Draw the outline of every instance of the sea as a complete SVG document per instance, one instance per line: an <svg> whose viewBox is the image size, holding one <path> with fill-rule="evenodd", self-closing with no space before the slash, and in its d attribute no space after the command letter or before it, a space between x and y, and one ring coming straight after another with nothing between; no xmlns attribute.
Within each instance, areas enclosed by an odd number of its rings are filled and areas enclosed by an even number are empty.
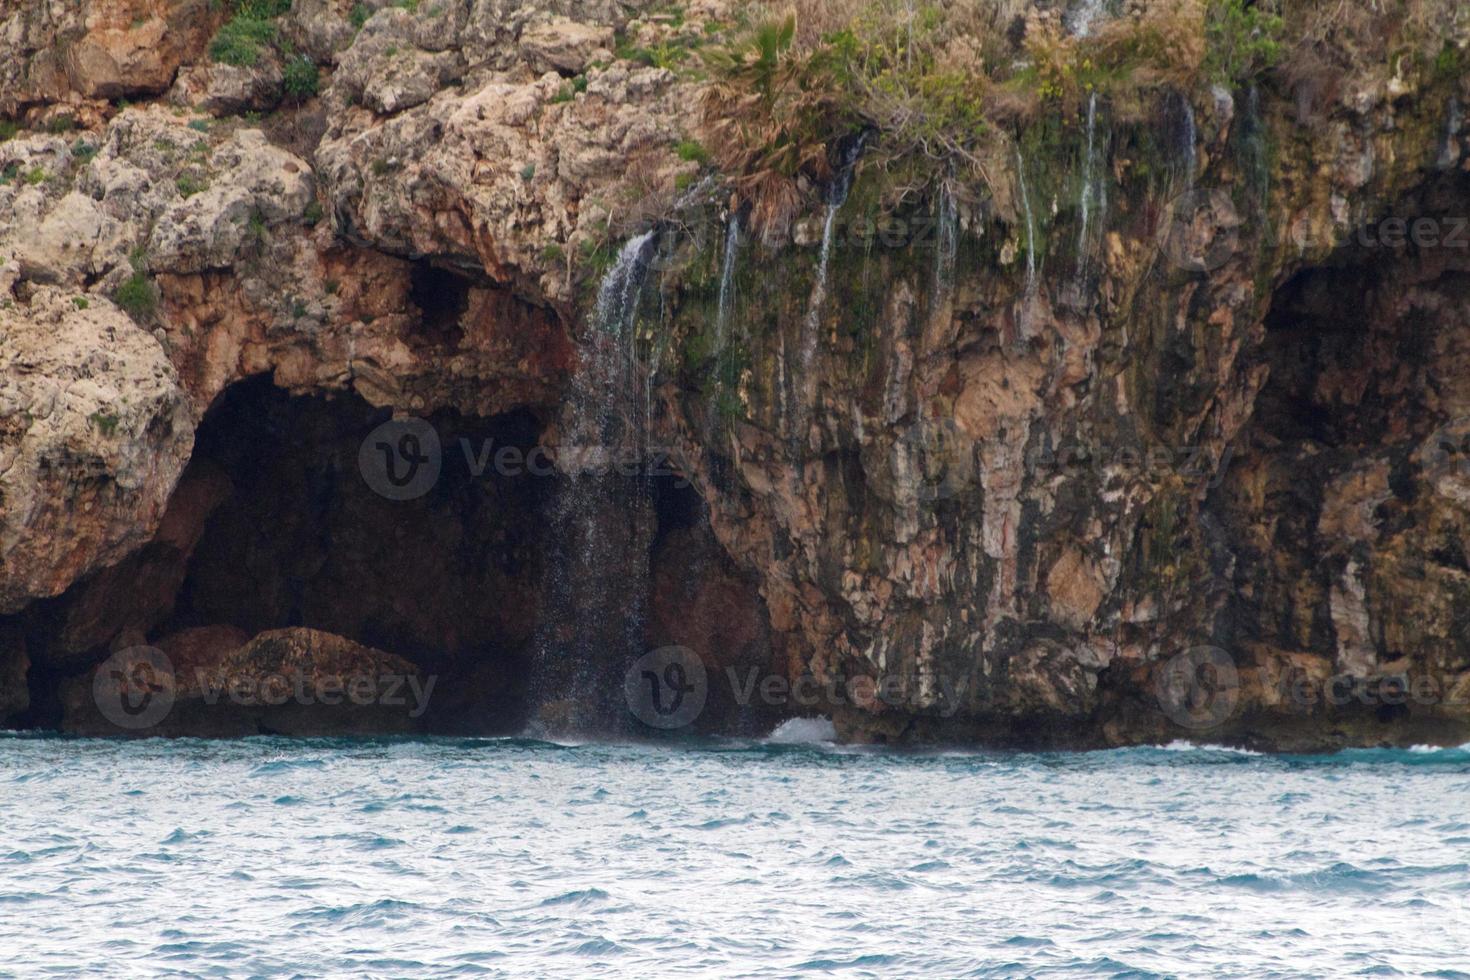
<svg viewBox="0 0 1470 980"><path fill-rule="evenodd" d="M1079 753L872 750L834 744L830 724L801 719L761 739L610 743L540 738L111 740L0 733L0 976L371 977L1326 977L1470 977L1470 748L1348 751L1324 756L1271 756L1193 744Z"/></svg>

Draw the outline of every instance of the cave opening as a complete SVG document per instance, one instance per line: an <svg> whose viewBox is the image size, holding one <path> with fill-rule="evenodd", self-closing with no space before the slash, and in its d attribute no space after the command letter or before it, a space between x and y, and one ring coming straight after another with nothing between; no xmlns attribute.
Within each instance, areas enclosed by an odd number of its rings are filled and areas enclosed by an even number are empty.
<svg viewBox="0 0 1470 980"><path fill-rule="evenodd" d="M412 499L387 498L363 448L392 416L353 397L293 397L260 378L235 385L223 394L198 430L195 453L180 489L193 481L226 479L230 488L207 516L167 619L154 631L162 636L226 625L247 635L291 626L322 630L405 658L441 680L441 701L427 720L433 727L482 731L516 731L524 723L526 662L537 615L541 552L537 542L550 482L495 463L513 453L523 457L535 446L541 423L525 409L486 419L439 411L425 420L438 438L438 478Z"/></svg>
<svg viewBox="0 0 1470 980"><path fill-rule="evenodd" d="M1264 381L1208 509L1224 528L1234 568L1226 640L1276 670L1281 663L1344 672L1366 691L1386 665L1413 676L1444 677L1468 654L1458 602L1443 598L1470 593L1464 556L1470 546L1470 517L1462 503L1470 497L1470 343L1470 243L1458 205L1470 192L1470 178L1458 173L1433 179L1385 213L1353 231L1325 261L1299 269L1273 293L1258 358ZM1338 709L1342 724L1386 724L1409 712L1417 718L1432 716L1438 705L1369 709L1355 704Z"/></svg>
<svg viewBox="0 0 1470 980"><path fill-rule="evenodd" d="M180 669L218 663L281 632L322 634L405 661L436 684L431 702L407 731L453 734L509 734L523 732L544 702L573 695L596 701L598 718L624 717L622 671L640 655L655 646L686 643L714 662L735 658L764 666L770 657L769 621L752 582L738 574L711 532L705 502L684 474L666 460L651 461L602 489L590 518L618 527L621 508L636 507L647 530L610 551L598 567L557 568L555 520L571 482L542 445L548 420L525 407L487 418L439 410L421 419L398 417L353 395L292 395L264 375L233 384L220 395L197 428L194 450L153 542L15 618L33 650L27 726L104 733L88 700L91 670L120 648L158 648ZM602 627L599 617L617 619L614 641L587 645L593 691L537 691L538 659L565 652L548 640ZM410 454L436 457L431 479L384 482L389 469L404 478ZM176 714L173 734L197 733L200 718ZM734 716L718 704L704 723L719 726ZM261 732L288 730L262 720Z"/></svg>
<svg viewBox="0 0 1470 980"><path fill-rule="evenodd" d="M422 336L434 344L451 347L456 346L463 336L461 321L469 308L470 302L471 281L462 275L425 261L414 264L410 278L409 301L420 311Z"/></svg>

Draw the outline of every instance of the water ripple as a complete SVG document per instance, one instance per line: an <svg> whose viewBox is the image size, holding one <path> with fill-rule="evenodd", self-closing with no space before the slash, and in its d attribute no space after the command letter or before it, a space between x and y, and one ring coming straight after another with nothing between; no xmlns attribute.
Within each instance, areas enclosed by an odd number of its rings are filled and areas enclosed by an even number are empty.
<svg viewBox="0 0 1470 980"><path fill-rule="evenodd" d="M959 752L888 753L838 746L818 731L786 730L778 740L695 741L674 746L571 744L543 739L142 741L116 742L0 735L0 827L0 934L8 938L4 969L19 975L73 974L499 976L1128 976L1464 976L1463 943L1470 930L1470 750L1362 750L1321 757L1270 757L1213 747L1175 746L1066 755Z"/></svg>

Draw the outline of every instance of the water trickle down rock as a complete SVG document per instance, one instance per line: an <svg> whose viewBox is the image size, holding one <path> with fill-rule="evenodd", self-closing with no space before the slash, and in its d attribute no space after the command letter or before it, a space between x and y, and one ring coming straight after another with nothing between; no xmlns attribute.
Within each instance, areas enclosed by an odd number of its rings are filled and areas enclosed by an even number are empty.
<svg viewBox="0 0 1470 980"><path fill-rule="evenodd" d="M733 281L740 243L740 223L738 215L732 214L729 218L722 262L721 277L718 295L714 342L713 349L716 357L723 352L728 336L728 326L734 299Z"/></svg>
<svg viewBox="0 0 1470 980"><path fill-rule="evenodd" d="M1462 106L1458 98L1452 95L1448 100L1446 112L1446 128L1436 165L1438 169L1447 170L1457 165L1461 157L1461 149L1459 135L1464 123Z"/></svg>
<svg viewBox="0 0 1470 980"><path fill-rule="evenodd" d="M1266 144L1266 130L1261 114L1258 88L1252 84L1248 90L1245 110L1240 121L1239 137L1241 152L1258 213L1262 216L1266 215L1270 189L1269 163Z"/></svg>
<svg viewBox="0 0 1470 980"><path fill-rule="evenodd" d="M647 482L639 473L647 451L648 403L637 357L635 332L639 299L657 242L652 230L627 242L600 284L592 329L569 388L557 461L561 483L554 502L546 600L538 630L531 688L537 706L536 729L551 733L604 730L615 726L623 663L641 644L648 589L647 553L652 530Z"/></svg>
<svg viewBox="0 0 1470 980"><path fill-rule="evenodd" d="M1035 254L1035 234L1034 217L1025 178L1025 165L1018 145L1015 152L1016 157L1018 185L1026 232L1026 276L1025 291L1021 316L1021 331L1023 335L1028 335L1031 311L1037 288L1037 274Z"/></svg>
<svg viewBox="0 0 1470 980"><path fill-rule="evenodd" d="M935 226L932 236L927 234L916 240L916 244L931 242L935 252L933 272L923 337L918 346L923 350L937 350L953 340L957 267L960 225L952 174L941 182L935 201ZM884 418L891 421L897 418L896 411L903 400L899 391L913 363L914 346L906 331L896 331L892 339L887 375L884 385Z"/></svg>
<svg viewBox="0 0 1470 980"><path fill-rule="evenodd" d="M794 430L799 442L814 409L816 377L812 369L819 340L821 320L826 298L828 274L838 215L850 192L857 164L868 136L865 132L858 135L842 153L834 180L827 190L827 205L818 270L801 333L798 369L803 391L792 417L797 421Z"/></svg>
<svg viewBox="0 0 1470 980"><path fill-rule="evenodd" d="M936 237L935 289L937 301L947 300L954 288L958 243L959 228L958 209L949 183L945 182L941 187L938 206Z"/></svg>
<svg viewBox="0 0 1470 980"><path fill-rule="evenodd" d="M1079 293L1085 284L1086 271L1091 249L1089 235L1094 210L1100 227L1104 218L1106 203L1106 190L1098 176L1098 153L1096 145L1096 123L1097 95L1094 91L1089 98L1087 117L1086 152L1083 164L1083 183L1079 201L1080 223L1077 251L1076 280Z"/></svg>
<svg viewBox="0 0 1470 980"><path fill-rule="evenodd" d="M1173 127L1177 144L1177 156L1182 182L1187 189L1193 187L1198 160L1197 155L1198 136L1194 109L1188 97L1181 93L1175 92L1171 97L1177 112Z"/></svg>
<svg viewBox="0 0 1470 980"><path fill-rule="evenodd" d="M1089 36L1097 19L1103 16L1105 12L1105 0L1083 0L1071 12L1067 19L1068 28L1074 37L1084 38Z"/></svg>

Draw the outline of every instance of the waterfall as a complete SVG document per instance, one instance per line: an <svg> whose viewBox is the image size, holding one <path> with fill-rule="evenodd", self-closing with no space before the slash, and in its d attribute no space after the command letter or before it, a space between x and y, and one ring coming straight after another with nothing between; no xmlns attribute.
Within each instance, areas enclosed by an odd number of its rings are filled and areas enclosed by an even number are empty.
<svg viewBox="0 0 1470 980"><path fill-rule="evenodd" d="M1447 110L1446 129L1436 165L1438 169L1445 170L1452 168L1458 163L1461 153L1458 137L1464 121L1462 105L1457 97L1452 95L1448 99Z"/></svg>
<svg viewBox="0 0 1470 980"><path fill-rule="evenodd" d="M1025 165L1018 145L1015 149L1019 189L1026 229L1027 247L1027 263L1026 292L1028 299L1034 294L1036 285L1035 240L1034 219L1025 178Z"/></svg>
<svg viewBox="0 0 1470 980"><path fill-rule="evenodd" d="M1097 155L1095 137L1097 95L1094 91L1089 98L1087 114L1086 151L1083 166L1083 184L1079 201L1080 227L1077 250L1076 278L1080 284L1084 277L1089 248L1089 222L1092 215L1094 201L1102 191L1097 177Z"/></svg>
<svg viewBox="0 0 1470 980"><path fill-rule="evenodd" d="M1067 20L1068 29L1073 36L1080 38L1085 38L1089 36L1095 22L1104 12L1104 0L1081 0L1080 4L1072 10Z"/></svg>
<svg viewBox="0 0 1470 980"><path fill-rule="evenodd" d="M795 416L798 422L796 430L799 434L815 401L815 378L811 372L819 340L821 321L827 290L827 282L837 217L850 192L856 166L868 134L864 132L858 136L842 154L835 179L828 188L825 221L816 281L809 299L807 314L803 324L799 350L799 371L805 393Z"/></svg>
<svg viewBox="0 0 1470 980"><path fill-rule="evenodd" d="M535 723L543 730L568 732L609 726L616 719L624 657L640 647L647 599L647 545L651 530L648 487L636 474L647 451L648 400L637 359L635 330L639 300L657 241L652 230L627 242L599 285L593 325L572 378L565 406L557 465L560 474L551 516L551 537L546 575L547 604L537 630L531 692L539 713Z"/></svg>
<svg viewBox="0 0 1470 980"><path fill-rule="evenodd" d="M1241 148L1245 157L1245 166L1260 215L1265 217L1269 201L1269 166L1265 136L1265 127L1261 116L1258 88L1252 84L1248 90L1245 110L1240 127Z"/></svg>
<svg viewBox="0 0 1470 980"><path fill-rule="evenodd" d="M938 207L936 238L936 257L935 280L936 301L948 296L953 288L957 256L959 231L958 210L950 185L947 181L941 186Z"/></svg>
<svg viewBox="0 0 1470 980"><path fill-rule="evenodd" d="M714 352L717 356L724 350L733 300L733 281L740 240L740 224L738 215L732 214L728 220L717 305Z"/></svg>
<svg viewBox="0 0 1470 980"><path fill-rule="evenodd" d="M1198 138L1195 114L1192 104L1188 97L1182 93L1174 92L1172 97L1177 100L1178 112L1177 125L1173 127L1178 144L1176 150L1185 184L1190 187L1194 183L1197 164L1197 146Z"/></svg>

